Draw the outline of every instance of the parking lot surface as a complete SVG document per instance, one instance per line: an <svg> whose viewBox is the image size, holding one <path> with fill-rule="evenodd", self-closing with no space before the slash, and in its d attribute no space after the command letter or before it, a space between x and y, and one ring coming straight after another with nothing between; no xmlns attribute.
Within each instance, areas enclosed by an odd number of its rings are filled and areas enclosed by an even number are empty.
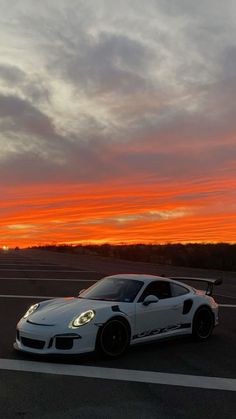
<svg viewBox="0 0 236 419"><path fill-rule="evenodd" d="M0 409L2 418L119 418L123 415L133 418L206 418L234 418L236 409L236 364L235 360L236 336L236 273L188 269L121 261L84 255L76 256L36 250L17 250L0 253L0 323L1 329L0 352ZM29 305L49 297L66 296L76 296L82 288L86 288L105 275L119 272L128 273L133 272L172 275L211 277L223 277L223 285L216 288L215 300L220 304L220 324L215 330L210 340L203 343L193 342L190 338L174 339L131 348L121 359L105 360L91 354L70 358L66 357L54 358L37 358L13 351L16 324Z"/></svg>

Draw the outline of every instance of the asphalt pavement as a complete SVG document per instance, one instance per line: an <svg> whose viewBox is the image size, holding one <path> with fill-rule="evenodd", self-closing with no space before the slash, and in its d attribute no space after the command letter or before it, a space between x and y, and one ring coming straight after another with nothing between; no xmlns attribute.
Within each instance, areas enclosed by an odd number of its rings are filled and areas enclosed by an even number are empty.
<svg viewBox="0 0 236 419"><path fill-rule="evenodd" d="M236 404L235 390L236 386L236 274L231 272L222 272L161 266L108 259L84 255L68 255L36 250L17 250L0 253L0 325L1 329L0 350L0 418L121 418L123 414L131 418L152 418L169 419L200 418L235 418ZM128 273L132 272L160 274L171 276L223 277L224 282L222 286L216 288L215 298L220 305L220 323L209 340L203 343L193 342L189 337L181 338L133 347L121 358L114 360L103 360L90 353L79 357L42 358L33 357L13 351L16 324L29 305L44 298L62 296L76 296L82 288L86 288L105 275L118 272Z"/></svg>

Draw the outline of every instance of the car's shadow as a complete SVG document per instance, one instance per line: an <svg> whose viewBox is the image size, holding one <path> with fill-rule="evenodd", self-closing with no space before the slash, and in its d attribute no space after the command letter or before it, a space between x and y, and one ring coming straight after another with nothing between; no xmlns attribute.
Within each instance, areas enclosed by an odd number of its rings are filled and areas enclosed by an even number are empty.
<svg viewBox="0 0 236 419"><path fill-rule="evenodd" d="M110 358L100 355L95 352L77 355L63 355L58 354L52 355L39 355L26 353L18 351L14 351L14 357L18 359L50 363L55 363L81 365L125 368L140 369L150 368L153 366L157 366L160 362L163 367L167 362L172 364L177 363L182 359L187 359L195 356L201 354L202 358L211 359L214 348L218 346L225 346L225 343L219 335L214 335L206 342L196 342L189 336L168 338L163 340L149 343L141 343L135 346L131 346L123 356L114 358Z"/></svg>

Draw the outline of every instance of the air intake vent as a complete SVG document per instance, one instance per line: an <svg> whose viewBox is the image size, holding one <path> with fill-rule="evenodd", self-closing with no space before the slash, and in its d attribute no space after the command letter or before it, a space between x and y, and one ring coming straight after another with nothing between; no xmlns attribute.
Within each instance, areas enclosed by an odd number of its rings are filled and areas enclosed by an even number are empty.
<svg viewBox="0 0 236 419"><path fill-rule="evenodd" d="M36 349L43 349L45 344L45 341L38 340L22 337L21 336L21 341L24 346Z"/></svg>

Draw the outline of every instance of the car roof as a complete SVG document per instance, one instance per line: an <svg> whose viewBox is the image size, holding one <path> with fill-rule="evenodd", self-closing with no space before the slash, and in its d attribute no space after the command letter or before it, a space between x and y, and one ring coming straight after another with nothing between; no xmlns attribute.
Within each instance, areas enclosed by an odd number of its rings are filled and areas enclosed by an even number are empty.
<svg viewBox="0 0 236 419"><path fill-rule="evenodd" d="M194 291L193 287L187 284L164 276L160 276L148 274L120 274L111 275L106 277L107 278L118 278L122 279L139 280L147 283L147 284L155 280L166 281L182 286L186 288L190 291L192 292Z"/></svg>
<svg viewBox="0 0 236 419"><path fill-rule="evenodd" d="M166 279L171 281L170 279L162 276L153 275L145 274L132 274L128 273L130 274L117 274L108 276L105 278L118 278L134 280L141 280L147 282L155 280L166 280Z"/></svg>

